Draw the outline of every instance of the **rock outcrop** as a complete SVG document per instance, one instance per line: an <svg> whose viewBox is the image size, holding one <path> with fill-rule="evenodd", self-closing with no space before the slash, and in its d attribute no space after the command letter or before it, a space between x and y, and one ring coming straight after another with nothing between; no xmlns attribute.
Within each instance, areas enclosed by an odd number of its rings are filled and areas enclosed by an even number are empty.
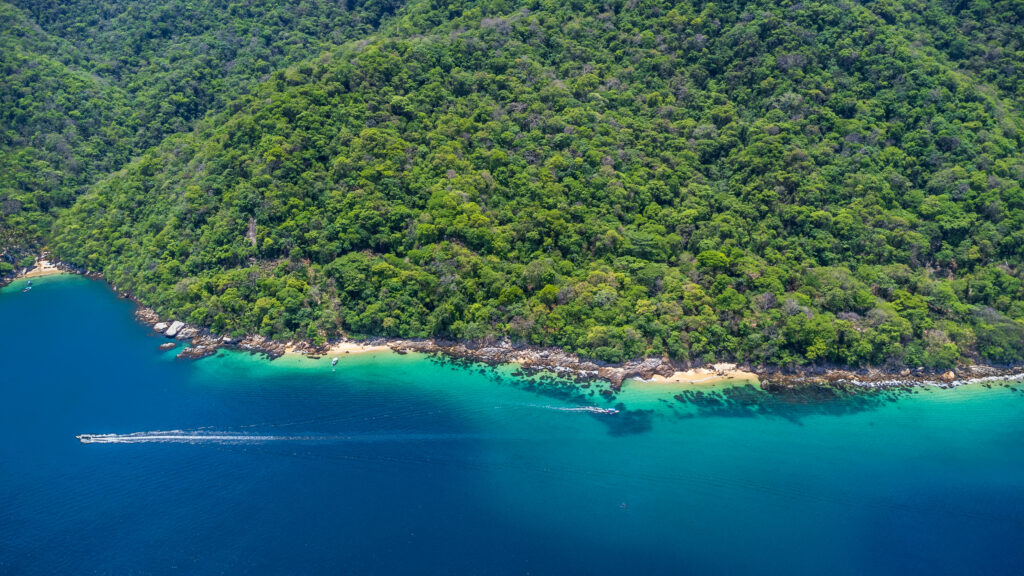
<svg viewBox="0 0 1024 576"><path fill-rule="evenodd" d="M135 316L140 322L151 325L159 322L159 317L153 309L140 306L135 310Z"/></svg>
<svg viewBox="0 0 1024 576"><path fill-rule="evenodd" d="M324 356L329 348L326 344L322 346L317 346L309 341L300 341L287 343L286 349L292 353L303 354L312 357Z"/></svg>
<svg viewBox="0 0 1024 576"><path fill-rule="evenodd" d="M253 352L266 354L269 358L274 358L282 356L286 351L286 344L268 339L261 335L251 335L243 339L233 346L239 349Z"/></svg>
<svg viewBox="0 0 1024 576"><path fill-rule="evenodd" d="M186 359L198 359L216 354L222 344L222 340L216 336L206 335L196 335L191 341L189 346L183 349L176 357Z"/></svg>
<svg viewBox="0 0 1024 576"><path fill-rule="evenodd" d="M602 379L611 382L613 390L618 390L627 378L650 378L655 374L669 376L679 368L667 360L655 358L637 360L615 365L603 365L562 350L553 348L535 348L504 342L475 346L464 343L450 343L425 340L421 341L392 341L386 343L398 352L414 351L426 353L438 353L457 358L471 360L493 365L500 364L519 363L527 372L547 372L580 380Z"/></svg>
<svg viewBox="0 0 1024 576"><path fill-rule="evenodd" d="M185 327L184 323L180 321L173 321L164 333L168 337L172 338L176 337L180 330Z"/></svg>

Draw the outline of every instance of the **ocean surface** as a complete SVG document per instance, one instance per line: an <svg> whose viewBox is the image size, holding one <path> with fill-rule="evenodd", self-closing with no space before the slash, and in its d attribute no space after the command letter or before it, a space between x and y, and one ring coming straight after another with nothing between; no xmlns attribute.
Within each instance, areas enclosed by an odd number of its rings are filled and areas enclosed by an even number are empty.
<svg viewBox="0 0 1024 576"><path fill-rule="evenodd" d="M38 279L27 294L20 280L0 292L0 574L998 574L1024 574L1024 384L1010 383L849 395L820 390L772 396L744 383L683 391L629 382L619 395L516 374L515 369L457 365L414 354L344 355L333 372L328 359L285 358L271 361L233 352L193 362L156 349L165 340L132 319L132 303L116 297L102 282L64 276ZM103 442L81 444L78 434L104 434Z"/></svg>

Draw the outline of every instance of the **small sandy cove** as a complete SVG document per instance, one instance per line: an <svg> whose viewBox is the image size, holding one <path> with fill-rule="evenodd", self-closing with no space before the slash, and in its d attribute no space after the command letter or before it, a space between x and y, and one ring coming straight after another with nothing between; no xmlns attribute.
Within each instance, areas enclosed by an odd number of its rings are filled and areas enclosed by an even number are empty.
<svg viewBox="0 0 1024 576"><path fill-rule="evenodd" d="M321 356L339 356L345 354L360 354L373 352L390 351L390 347L386 345L368 345L353 341L343 341L332 344L328 350ZM305 354L305 352L297 350L290 343L286 348L285 354Z"/></svg>
<svg viewBox="0 0 1024 576"><path fill-rule="evenodd" d="M31 278L59 274L65 273L55 265L44 259L39 259L33 268L21 276L24 278Z"/></svg>
<svg viewBox="0 0 1024 576"><path fill-rule="evenodd" d="M326 355L353 354L386 351L391 351L390 347L386 345L368 345L353 341L343 341L331 345Z"/></svg>
<svg viewBox="0 0 1024 576"><path fill-rule="evenodd" d="M699 368L676 372L669 376L654 375L651 379L633 379L629 382L646 387L660 386L671 387L682 387L692 385L712 385L734 381L750 381L755 382L759 380L757 374L737 369L736 364L720 363L706 368Z"/></svg>

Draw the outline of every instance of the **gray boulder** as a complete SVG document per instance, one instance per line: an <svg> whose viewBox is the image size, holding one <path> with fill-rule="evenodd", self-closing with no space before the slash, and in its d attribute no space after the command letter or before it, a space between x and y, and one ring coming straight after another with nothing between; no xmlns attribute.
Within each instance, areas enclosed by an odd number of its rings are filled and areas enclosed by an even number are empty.
<svg viewBox="0 0 1024 576"><path fill-rule="evenodd" d="M178 333L185 325L182 321L173 321L170 326L164 333L168 337L174 338Z"/></svg>

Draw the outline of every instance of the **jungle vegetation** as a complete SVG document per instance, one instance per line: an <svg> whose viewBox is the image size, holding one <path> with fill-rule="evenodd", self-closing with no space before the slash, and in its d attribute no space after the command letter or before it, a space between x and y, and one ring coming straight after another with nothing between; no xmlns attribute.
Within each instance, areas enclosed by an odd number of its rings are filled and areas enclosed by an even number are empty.
<svg viewBox="0 0 1024 576"><path fill-rule="evenodd" d="M0 246L27 263L47 239L55 216L101 176L111 173L170 134L187 131L208 112L220 110L281 67L315 56L336 43L368 35L399 6L390 0L374 0L349 8L340 2L253 0L242 2L223 0L12 0L0 3L0 221Z"/></svg>
<svg viewBox="0 0 1024 576"><path fill-rule="evenodd" d="M513 341L558 346L607 362L660 354L685 362L730 360L768 365L922 366L937 370L968 362L1011 363L1024 361L1024 122L1021 77L1024 3L1008 1L749 2L412 0L400 6L299 1L281 16L229 2L142 2L150 10L114 26L126 3L110 0L95 9L67 10L45 2L18 12L25 34L3 36L21 51L4 59L4 104L20 86L33 86L18 103L53 85L64 97L5 120L2 203L8 243L34 238L68 262L98 271L165 315L210 327L215 333L323 340L342 334Z"/></svg>

